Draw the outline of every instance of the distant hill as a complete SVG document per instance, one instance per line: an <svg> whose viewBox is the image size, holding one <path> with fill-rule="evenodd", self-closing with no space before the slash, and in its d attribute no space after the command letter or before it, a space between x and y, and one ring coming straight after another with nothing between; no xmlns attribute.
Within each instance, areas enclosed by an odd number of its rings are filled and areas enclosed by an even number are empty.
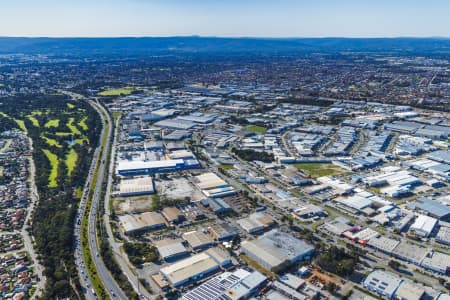
<svg viewBox="0 0 450 300"><path fill-rule="evenodd" d="M384 52L413 54L450 54L450 39L442 38L286 38L282 39L268 38L226 38L204 37L162 37L154 38L148 37L136 38L33 38L0 37L0 54L13 53L61 55L65 56L90 55L146 55L196 53L236 54L243 53L274 54L324 52L332 53L345 51L368 52Z"/></svg>

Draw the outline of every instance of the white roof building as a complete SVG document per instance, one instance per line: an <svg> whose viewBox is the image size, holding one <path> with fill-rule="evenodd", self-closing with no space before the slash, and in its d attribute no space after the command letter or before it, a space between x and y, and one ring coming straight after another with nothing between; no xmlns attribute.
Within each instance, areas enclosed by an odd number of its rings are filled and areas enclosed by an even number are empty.
<svg viewBox="0 0 450 300"><path fill-rule="evenodd" d="M423 215L419 215L416 219L412 226L411 225L410 230L414 232L417 235L423 237L428 237L432 232L438 223L438 220L434 218L427 216Z"/></svg>
<svg viewBox="0 0 450 300"><path fill-rule="evenodd" d="M373 292L391 299L394 295L397 289L403 280L395 274L388 272L380 270L375 270L367 276L363 283L363 287Z"/></svg>

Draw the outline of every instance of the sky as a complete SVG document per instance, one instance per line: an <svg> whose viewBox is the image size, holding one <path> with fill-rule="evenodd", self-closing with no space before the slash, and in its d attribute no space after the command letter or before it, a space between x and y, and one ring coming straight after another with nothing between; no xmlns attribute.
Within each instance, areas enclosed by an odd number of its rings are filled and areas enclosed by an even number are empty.
<svg viewBox="0 0 450 300"><path fill-rule="evenodd" d="M384 37L415 36L422 37L435 36L450 37L450 0L69 0L0 0L0 36L96 37L101 36L189 36L193 35L206 36L242 37Z"/></svg>

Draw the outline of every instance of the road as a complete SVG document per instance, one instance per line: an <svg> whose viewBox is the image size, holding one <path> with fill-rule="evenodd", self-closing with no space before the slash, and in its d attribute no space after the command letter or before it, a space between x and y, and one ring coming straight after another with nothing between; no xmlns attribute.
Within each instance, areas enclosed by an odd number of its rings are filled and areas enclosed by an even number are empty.
<svg viewBox="0 0 450 300"><path fill-rule="evenodd" d="M28 231L31 227L28 225L32 216L32 213L37 203L39 198L35 182L35 168L34 161L30 155L29 161L30 165L29 169L30 175L29 173L31 192L31 201L27 210L27 215L25 219L24 224L21 231L21 236L23 237L24 245L25 250L29 253L30 257L34 264L34 270L39 279L36 291L31 299L35 299L36 297L40 296L45 287L46 279L43 273L44 269L37 259L37 255L33 246L32 242L31 237ZM30 148L32 152L33 149L32 140L29 137Z"/></svg>
<svg viewBox="0 0 450 300"><path fill-rule="evenodd" d="M112 132L112 126L108 126L108 131L105 130L105 124L104 111L103 107L96 102L90 100L90 103L97 111L101 117L102 125L104 129L100 138L100 145L106 134L106 140L103 151L100 158L100 146L96 149L87 179L75 224L75 255L76 261L80 275L81 281L86 298L91 299L96 299L96 295L92 292L92 283L87 275L86 263L82 254L81 241L81 222L83 214L86 208L86 204L95 172L95 169L98 164L97 175L95 189L92 196L92 200L88 218L88 239L90 251L99 277L111 299L127 299L126 295L122 291L106 267L100 255L99 246L96 231L96 220L100 199L102 192L102 184L105 177L105 162L107 158L110 147L110 143ZM109 115L106 114L109 124L112 124Z"/></svg>
<svg viewBox="0 0 450 300"><path fill-rule="evenodd" d="M114 170L114 165L116 152L116 147L118 131L118 124L120 119L117 119L115 128L113 144L111 150L111 157L109 167L108 181L105 196L104 206L105 212L103 216L103 221L107 231L109 244L114 254L115 258L121 269L127 277L132 286L135 291L141 298L146 299L153 299L156 297L150 294L146 289L140 282L138 278L132 270L129 262L126 257L127 257L120 249L123 243L119 243L114 239L113 232L111 227L110 218L110 209L109 205L111 197L112 183L112 177Z"/></svg>

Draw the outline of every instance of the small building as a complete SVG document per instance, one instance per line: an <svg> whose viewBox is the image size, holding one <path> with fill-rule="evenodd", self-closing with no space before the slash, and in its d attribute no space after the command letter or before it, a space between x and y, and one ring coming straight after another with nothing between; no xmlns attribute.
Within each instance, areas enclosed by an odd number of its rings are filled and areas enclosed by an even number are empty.
<svg viewBox="0 0 450 300"><path fill-rule="evenodd" d="M414 284L407 282L402 282L400 286L395 293L395 298L399 300L419 300L424 296L425 292L424 288L415 284Z"/></svg>

